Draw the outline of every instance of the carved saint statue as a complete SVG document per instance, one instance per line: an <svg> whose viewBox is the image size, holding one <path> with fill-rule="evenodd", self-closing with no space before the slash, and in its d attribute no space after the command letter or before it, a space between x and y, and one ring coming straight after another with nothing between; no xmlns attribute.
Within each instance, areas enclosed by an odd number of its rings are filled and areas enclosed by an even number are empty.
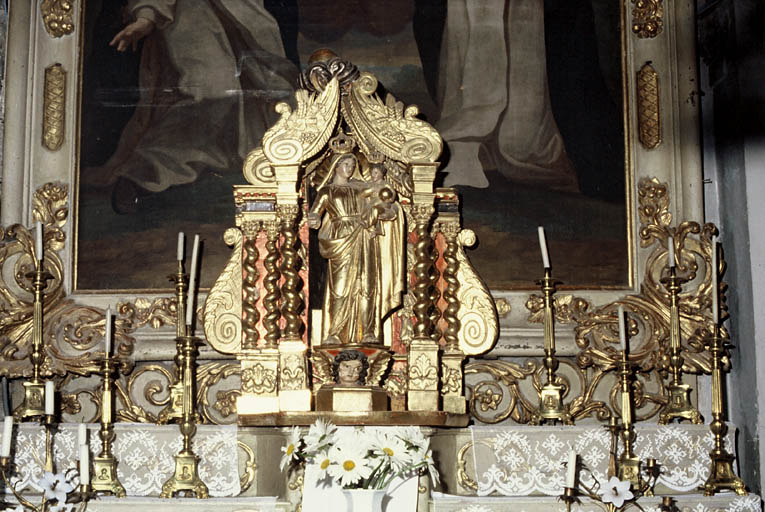
<svg viewBox="0 0 765 512"><path fill-rule="evenodd" d="M351 344L381 344L382 320L400 304L404 283L404 216L395 200L395 192L385 184L382 165L372 165L369 170L370 180L366 182L362 177L357 156L350 151L334 153L325 181L318 188L318 195L308 215L309 228L319 229L319 249L321 256L329 260L322 316L322 345Z"/></svg>

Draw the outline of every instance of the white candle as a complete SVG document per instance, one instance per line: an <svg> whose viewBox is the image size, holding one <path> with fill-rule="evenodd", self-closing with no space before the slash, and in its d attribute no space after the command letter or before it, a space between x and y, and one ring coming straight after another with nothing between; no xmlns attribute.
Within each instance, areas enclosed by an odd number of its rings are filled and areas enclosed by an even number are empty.
<svg viewBox="0 0 765 512"><path fill-rule="evenodd" d="M545 269L550 268L549 256L546 241L544 229L542 226L538 226L538 231L539 243L543 262L543 266Z"/></svg>
<svg viewBox="0 0 765 512"><path fill-rule="evenodd" d="M199 235L197 234L194 239L191 264L190 277L186 309L186 325L191 326L193 322L194 306L194 301L196 282L197 267L199 243Z"/></svg>
<svg viewBox="0 0 765 512"><path fill-rule="evenodd" d="M178 233L177 256L177 261L183 261L184 251L185 240L184 239L184 235L183 231Z"/></svg>
<svg viewBox="0 0 765 512"><path fill-rule="evenodd" d="M80 476L80 485L86 485L90 483L90 477L89 448L86 444L82 444L79 448Z"/></svg>
<svg viewBox="0 0 765 512"><path fill-rule="evenodd" d="M50 416L54 414L55 394L55 390L53 381L46 381L45 386L45 414Z"/></svg>
<svg viewBox="0 0 765 512"><path fill-rule="evenodd" d="M571 450L568 456L567 468L566 487L571 488L575 488L576 469L577 455L575 451Z"/></svg>
<svg viewBox="0 0 765 512"><path fill-rule="evenodd" d="M13 423L13 416L6 416L4 419L4 424L2 442L2 451L0 452L0 456L5 457L9 457L10 455L12 437Z"/></svg>
<svg viewBox="0 0 765 512"><path fill-rule="evenodd" d="M39 261L43 261L43 227L41 222L37 220L36 225L36 255Z"/></svg>
<svg viewBox="0 0 765 512"><path fill-rule="evenodd" d="M672 236L671 235L668 239L668 252L669 268L675 268L675 259L674 240Z"/></svg>
<svg viewBox="0 0 765 512"><path fill-rule="evenodd" d="M78 426L78 445L83 445L87 444L87 428L85 424L81 422Z"/></svg>
<svg viewBox="0 0 765 512"><path fill-rule="evenodd" d="M719 324L719 298L718 275L718 256L717 237L715 234L712 238L712 300L713 320L715 325Z"/></svg>
<svg viewBox="0 0 765 512"><path fill-rule="evenodd" d="M619 305L618 310L618 319L619 331L620 347L622 351L627 351L627 343L625 321L625 315L624 310L622 305Z"/></svg>
<svg viewBox="0 0 765 512"><path fill-rule="evenodd" d="M105 337L105 355L109 356L111 354L112 340L112 314L110 306L106 310Z"/></svg>

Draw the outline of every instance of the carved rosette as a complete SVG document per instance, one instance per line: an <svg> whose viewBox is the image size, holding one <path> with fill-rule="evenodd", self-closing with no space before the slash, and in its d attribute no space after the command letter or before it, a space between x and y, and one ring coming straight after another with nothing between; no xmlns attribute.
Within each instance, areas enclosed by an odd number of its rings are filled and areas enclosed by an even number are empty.
<svg viewBox="0 0 765 512"><path fill-rule="evenodd" d="M631 0L634 5L632 12L632 31L640 38L654 38L662 32L663 28L663 7L662 0Z"/></svg>
<svg viewBox="0 0 765 512"><path fill-rule="evenodd" d="M41 0L40 9L44 26L49 35L55 38L70 34L74 31L73 13L73 0Z"/></svg>
<svg viewBox="0 0 765 512"><path fill-rule="evenodd" d="M65 134L65 118L66 80L67 74L62 65L57 63L45 69L45 77L43 99L43 116L42 143L44 147L51 151L56 151L62 146Z"/></svg>

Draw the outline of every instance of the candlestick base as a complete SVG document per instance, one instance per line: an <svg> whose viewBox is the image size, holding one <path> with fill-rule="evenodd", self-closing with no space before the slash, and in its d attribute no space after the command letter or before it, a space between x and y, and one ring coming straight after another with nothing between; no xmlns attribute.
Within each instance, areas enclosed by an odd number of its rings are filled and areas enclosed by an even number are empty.
<svg viewBox="0 0 765 512"><path fill-rule="evenodd" d="M529 424L538 425L548 422L552 423L559 422L568 425L573 425L573 420L569 411L569 407L563 403L563 396L564 386L559 384L549 382L543 385L539 393L539 407L530 420Z"/></svg>
<svg viewBox="0 0 765 512"><path fill-rule="evenodd" d="M619 457L618 474L619 481L629 481L632 485L634 489L642 489L643 485L642 479L640 473L640 465L641 463L639 457L624 453Z"/></svg>
<svg viewBox="0 0 765 512"><path fill-rule="evenodd" d="M181 452L175 456L175 474L163 485L160 498L171 498L176 494L182 492L186 494L190 493L198 499L205 499L209 497L208 488L198 475L198 457L192 453L188 452L187 453Z"/></svg>
<svg viewBox="0 0 765 512"><path fill-rule="evenodd" d="M113 456L107 456L105 457L93 457L93 478L90 484L95 494L110 494L119 498L125 498L125 489L122 485L117 477L117 462Z"/></svg>
<svg viewBox="0 0 765 512"><path fill-rule="evenodd" d="M28 418L40 418L45 416L44 403L45 383L41 381L34 381L29 381L23 382L24 390L24 400L21 405L14 410L13 414L15 422L21 422Z"/></svg>
<svg viewBox="0 0 765 512"><path fill-rule="evenodd" d="M728 453L724 450L714 450L709 454L712 461L710 471L710 475L704 485L699 488L705 496L711 496L720 491L727 490L732 490L738 495L747 495L746 486L742 479L736 476L733 467L734 456Z"/></svg>
<svg viewBox="0 0 765 512"><path fill-rule="evenodd" d="M702 424L702 418L698 410L692 406L690 398L691 387L686 384L671 384L667 387L669 394L667 403L663 408L659 417L658 424L665 425L676 419L679 421L683 420L687 420L694 424Z"/></svg>
<svg viewBox="0 0 765 512"><path fill-rule="evenodd" d="M121 498L126 496L125 489L118 479L117 474L117 465L114 456L97 456L93 458L93 465L94 471L91 485L92 489L95 494L101 493L110 495Z"/></svg>

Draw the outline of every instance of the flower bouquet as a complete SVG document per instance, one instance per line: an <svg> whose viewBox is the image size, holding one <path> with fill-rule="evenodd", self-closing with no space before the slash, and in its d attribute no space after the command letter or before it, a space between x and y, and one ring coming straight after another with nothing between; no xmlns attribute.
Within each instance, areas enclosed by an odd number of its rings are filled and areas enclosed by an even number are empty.
<svg viewBox="0 0 765 512"><path fill-rule="evenodd" d="M334 481L345 490L360 489L381 491L376 494L381 497L395 479L403 480L426 471L435 485L440 479L433 460L428 440L417 427L397 427L385 428L375 427L339 429L332 423L319 419L310 428L304 437L299 427L293 427L288 443L282 448L283 454L281 465L282 470L310 463L318 471L317 479Z"/></svg>

